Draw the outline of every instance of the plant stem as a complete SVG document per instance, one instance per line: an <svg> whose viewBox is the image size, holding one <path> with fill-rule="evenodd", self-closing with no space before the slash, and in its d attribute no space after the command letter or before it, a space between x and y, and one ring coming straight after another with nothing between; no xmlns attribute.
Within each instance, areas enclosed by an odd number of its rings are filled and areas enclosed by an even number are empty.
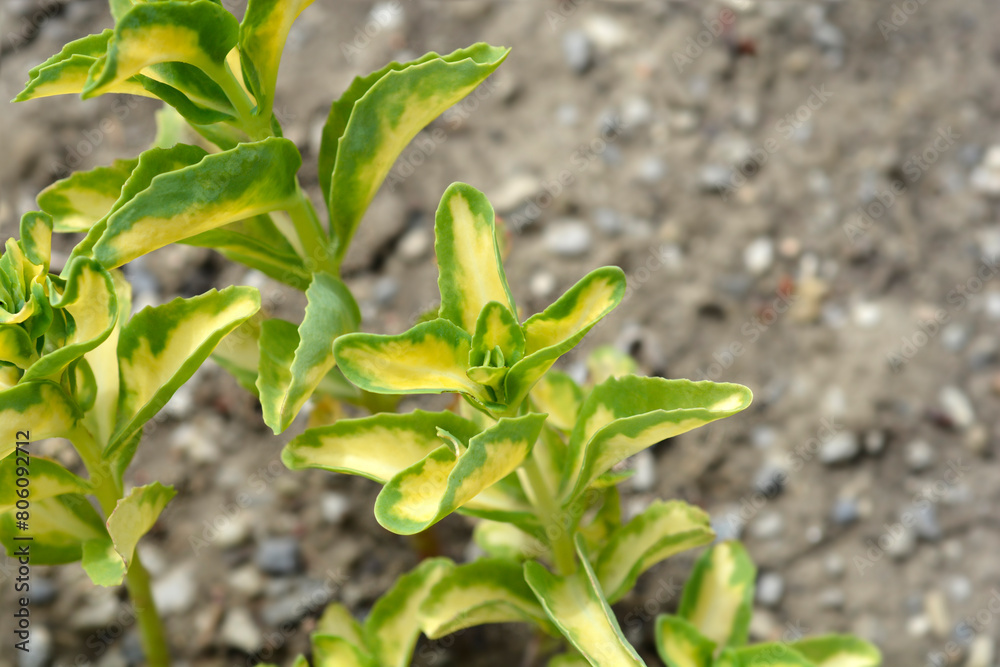
<svg viewBox="0 0 1000 667"><path fill-rule="evenodd" d="M126 576L126 586L138 620L144 650L149 667L169 667L169 650L166 640L162 622L156 609L151 589L149 576L140 559L138 552L135 552Z"/></svg>
<svg viewBox="0 0 1000 667"><path fill-rule="evenodd" d="M273 136L270 121L270 112L266 115L255 114L251 100L227 64L207 73L220 86L237 114L240 126L247 135L254 141L258 141Z"/></svg>
<svg viewBox="0 0 1000 667"><path fill-rule="evenodd" d="M296 196L294 202L286 210L293 223L300 242L306 254L306 268L312 271L319 269L325 270L335 277L339 272L336 261L330 251L329 240L311 201L296 179Z"/></svg>
<svg viewBox="0 0 1000 667"><path fill-rule="evenodd" d="M161 619L153 601L148 572L144 568L136 551L129 565L126 577L126 586L138 620L147 664L151 667L169 667L169 652ZM102 456L103 449L86 428L79 426L71 437L87 469L90 480L94 485L94 493L106 518L110 516L123 496L123 489L116 476Z"/></svg>
<svg viewBox="0 0 1000 667"><path fill-rule="evenodd" d="M567 526L563 525L559 517L559 506L553 494L549 488L533 454L524 461L523 467L536 503L536 509L545 529L553 554L555 565L560 574L571 574L576 568L573 543Z"/></svg>

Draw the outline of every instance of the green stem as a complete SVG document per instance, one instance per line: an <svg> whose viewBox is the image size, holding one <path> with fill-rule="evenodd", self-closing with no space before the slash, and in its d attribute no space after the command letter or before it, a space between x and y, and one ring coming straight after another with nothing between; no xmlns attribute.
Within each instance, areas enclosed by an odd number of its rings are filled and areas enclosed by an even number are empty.
<svg viewBox="0 0 1000 667"><path fill-rule="evenodd" d="M293 204L286 209L291 219L302 246L307 254L305 258L307 262L306 267L310 270L322 269L337 277L339 271L337 263L330 251L329 240L316 211L309 198L303 190L296 179L296 197Z"/></svg>
<svg viewBox="0 0 1000 667"><path fill-rule="evenodd" d="M538 464L533 455L524 460L523 466L534 497L537 504L536 509L546 531L553 554L555 565L560 574L566 575L575 571L576 567L573 544L567 526L563 525L559 518L560 513L558 504L546 481Z"/></svg>
<svg viewBox="0 0 1000 667"><path fill-rule="evenodd" d="M265 115L255 113L252 101L226 63L207 72L212 79L220 86L236 112L240 126L243 130L252 140L257 141L273 136L270 120L270 112Z"/></svg>
<svg viewBox="0 0 1000 667"><path fill-rule="evenodd" d="M169 651L162 622L153 600L148 573L143 566L136 551L133 556L126 575L126 586L138 620L144 650L149 667L170 667ZM87 469L90 480L94 485L94 491L105 517L109 517L123 496L123 489L111 468L102 456L102 448L87 429L81 426L76 429L71 438L77 449Z"/></svg>

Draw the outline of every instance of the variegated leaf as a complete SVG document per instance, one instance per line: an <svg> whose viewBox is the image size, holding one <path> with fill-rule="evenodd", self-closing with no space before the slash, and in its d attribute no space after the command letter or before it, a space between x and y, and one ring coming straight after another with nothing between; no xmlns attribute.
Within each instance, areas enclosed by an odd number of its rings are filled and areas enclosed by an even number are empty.
<svg viewBox="0 0 1000 667"><path fill-rule="evenodd" d="M50 265L51 253L51 245L53 230L53 219L48 213L37 211L31 211L23 215L20 222L20 245L26 257L32 264L43 267L41 273L48 273Z"/></svg>
<svg viewBox="0 0 1000 667"><path fill-rule="evenodd" d="M338 336L356 330L360 322L360 311L348 288L337 278L323 272L314 274L312 282L306 292L308 303L303 321L294 335L289 332L272 344L282 346L294 340L294 344L277 353L265 349L273 341L266 321L261 336L262 364L257 384L265 421L277 435L285 430L326 375L334 367L333 342ZM290 361L286 368L265 373L264 356Z"/></svg>
<svg viewBox="0 0 1000 667"><path fill-rule="evenodd" d="M224 71L226 56L237 43L239 26L235 17L219 4L203 0L186 1L164 0L159 2L146 2L135 5L118 20L108 46L104 62L96 66L83 90L83 97L88 98L112 91L115 86L148 68L159 63L188 63L215 77Z"/></svg>
<svg viewBox="0 0 1000 667"><path fill-rule="evenodd" d="M118 350L121 378L121 394L119 406L119 425L106 453L107 458L162 408L174 393L206 359L221 339L260 309L260 295L255 289L244 287L230 287L218 292L214 291L189 299L176 299L162 306L146 308L134 316L122 330Z"/></svg>
<svg viewBox="0 0 1000 667"><path fill-rule="evenodd" d="M55 232L86 232L109 212L121 194L121 190L138 163L137 159L116 160L109 166L96 168L89 171L78 171L67 177L52 184L41 191L37 198L38 206L53 218Z"/></svg>
<svg viewBox="0 0 1000 667"><path fill-rule="evenodd" d="M559 371L549 370L532 388L530 396L533 404L539 412L543 412L549 415L547 424L565 432L570 432L575 426L581 403L583 399L583 392L573 379L568 375Z"/></svg>
<svg viewBox="0 0 1000 667"><path fill-rule="evenodd" d="M422 531L472 500L478 495L514 471L530 452L543 425L545 416L535 414L511 419L502 419L493 427L471 438L464 450L457 453L450 444L443 445L412 466L399 472L386 484L376 500L375 509L376 518L382 526L399 534L412 534Z"/></svg>
<svg viewBox="0 0 1000 667"><path fill-rule="evenodd" d="M699 558L685 587L678 612L678 616L689 622L705 636L719 646L737 648L746 644L752 609L756 569L745 549L739 542L727 541L714 545Z"/></svg>
<svg viewBox="0 0 1000 667"><path fill-rule="evenodd" d="M0 515L0 540L10 556L27 543L14 538L30 536L30 557L32 565L57 565L80 560L83 554L83 544L89 541L107 538L107 532L103 522L86 497L76 494L65 494L32 502L28 532L18 529L14 511Z"/></svg>
<svg viewBox="0 0 1000 667"><path fill-rule="evenodd" d="M658 654L667 667L713 667L716 643L701 634L695 626L680 617L665 614L659 616L656 621L655 637Z"/></svg>
<svg viewBox="0 0 1000 667"><path fill-rule="evenodd" d="M108 217L106 229L92 249L95 257L106 267L116 267L153 250L248 217L287 207L296 198L297 188L295 176L302 160L294 144L283 138L270 138L258 142L242 144L229 151L208 155L196 164L162 174Z"/></svg>
<svg viewBox="0 0 1000 667"><path fill-rule="evenodd" d="M507 559L487 558L451 568L431 589L420 609L421 628L429 638L436 639L465 628L491 623L522 622L533 623L551 631L547 616L530 588L525 582L521 564Z"/></svg>
<svg viewBox="0 0 1000 667"><path fill-rule="evenodd" d="M534 555L544 552L546 546L531 535L518 528L513 524L487 520L483 520L476 524L473 533L473 539L476 545L486 553L495 558L501 558L512 561L523 561Z"/></svg>
<svg viewBox="0 0 1000 667"><path fill-rule="evenodd" d="M790 646L800 653L816 667L879 667L882 663L882 657L880 651L873 645L856 637L845 635L828 635L808 638L793 642Z"/></svg>
<svg viewBox="0 0 1000 667"><path fill-rule="evenodd" d="M743 385L631 376L607 380L593 389L580 410L578 421L570 439L570 474L566 476L563 488L563 498L571 498L582 492L596 479L615 464L652 445L722 418L730 416L746 408L753 398L750 390Z"/></svg>
<svg viewBox="0 0 1000 667"><path fill-rule="evenodd" d="M469 353L471 349L471 335L445 319L438 319L415 326L402 334L390 336L359 333L341 336L334 344L334 351L338 366L349 380L362 389L376 393L403 394L461 392L485 403L491 400L484 387L467 377Z"/></svg>
<svg viewBox="0 0 1000 667"><path fill-rule="evenodd" d="M728 649L721 654L715 663L715 667L815 667L814 663L787 644L775 642L734 649Z"/></svg>
<svg viewBox="0 0 1000 667"><path fill-rule="evenodd" d="M577 546L580 565L575 573L564 575L553 574L537 561L530 561L524 564L525 578L550 618L564 636L594 667L621 666L645 667L645 664L625 638L592 570L578 535Z"/></svg>
<svg viewBox="0 0 1000 667"><path fill-rule="evenodd" d="M118 360L118 346L121 330L131 309L131 286L119 269L110 272L115 291L118 308L118 319L112 331L104 342L86 353L83 358L95 373L96 393L94 405L86 412L83 423L98 442L105 443L110 441L117 423L120 386L120 372Z"/></svg>
<svg viewBox="0 0 1000 667"><path fill-rule="evenodd" d="M247 86L257 101L257 115L270 117L281 56L290 28L301 12L315 0L250 0L239 29L239 39L240 55L243 73Z"/></svg>
<svg viewBox="0 0 1000 667"><path fill-rule="evenodd" d="M27 466L24 466L24 458L12 455L0 461L0 515L14 508L16 503L22 497L17 494L19 488L16 484L18 467L26 467L30 475L30 486L27 490L31 503L48 498L71 493L86 494L92 491L92 486L89 481L83 479L72 473L58 463L50 459L32 454Z"/></svg>
<svg viewBox="0 0 1000 667"><path fill-rule="evenodd" d="M335 244L335 259L340 262L366 209L401 151L423 127L470 92L495 70L507 55L508 50L483 44L477 44L445 56L430 54L407 66L391 64L376 74L356 82L332 109L325 128L320 153L321 178L333 168L327 198L331 220L331 236Z"/></svg>
<svg viewBox="0 0 1000 667"><path fill-rule="evenodd" d="M318 633L311 635L311 641L313 652L313 667L380 667L364 649L342 637L327 634Z"/></svg>
<svg viewBox="0 0 1000 667"><path fill-rule="evenodd" d="M452 322L471 334L475 334L481 313L490 302L495 302L512 315L518 330L503 336L518 353L507 365L512 365L524 354L524 336L516 322L517 310L507 282L497 241L493 208L483 193L464 183L453 183L445 192L437 210L435 222L435 248L439 269L438 284L441 296L439 316ZM499 319L503 314L496 309L492 314L498 336L510 328L507 318Z"/></svg>
<svg viewBox="0 0 1000 667"><path fill-rule="evenodd" d="M639 576L653 565L677 553L710 543L714 538L709 516L704 511L680 501L655 501L647 509L610 535L604 548L599 555L594 569L609 601L613 603L620 599L633 588Z"/></svg>
<svg viewBox="0 0 1000 667"><path fill-rule="evenodd" d="M78 406L72 400L61 386L49 381L40 381L16 385L0 392L0 459L6 458L16 447L18 441L35 441L53 437L69 437L82 416ZM25 432L27 436L18 435Z"/></svg>
<svg viewBox="0 0 1000 667"><path fill-rule="evenodd" d="M518 405L525 398L532 387L550 368L557 359L575 346L600 320L614 309L622 299L625 289L625 275L618 267L603 267L588 274L546 309L525 321L523 326L526 342L525 357L511 368L506 378L506 392L509 405Z"/></svg>
<svg viewBox="0 0 1000 667"><path fill-rule="evenodd" d="M331 425L309 429L292 440L283 450L282 461L290 469L318 468L340 473L359 475L385 484L397 474L417 463L443 445L437 429L442 429L464 441L468 441L480 431L476 425L450 412L433 413L417 410L406 414L384 413L364 418L338 421Z"/></svg>
<svg viewBox="0 0 1000 667"><path fill-rule="evenodd" d="M412 571L398 578L392 588L376 602L365 622L364 631L366 642L378 667L406 667L410 664L414 647L420 631L420 608L429 593L438 581L454 567L453 563L445 558L426 559Z"/></svg>
<svg viewBox="0 0 1000 667"><path fill-rule="evenodd" d="M586 364L588 371L588 383L592 386L600 384L611 377L621 377L627 375L638 374L638 366L631 356L612 346L605 345L597 348L588 356Z"/></svg>

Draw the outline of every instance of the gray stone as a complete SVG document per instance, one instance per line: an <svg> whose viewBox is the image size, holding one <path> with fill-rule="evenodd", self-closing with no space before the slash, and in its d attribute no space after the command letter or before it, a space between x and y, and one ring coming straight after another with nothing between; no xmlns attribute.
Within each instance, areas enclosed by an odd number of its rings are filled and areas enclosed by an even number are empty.
<svg viewBox="0 0 1000 667"><path fill-rule="evenodd" d="M780 494L784 487L787 477L787 473L785 469L778 464L771 462L766 462L758 469L754 479L754 487L768 498L772 498Z"/></svg>
<svg viewBox="0 0 1000 667"><path fill-rule="evenodd" d="M593 215L593 221L598 230L608 236L615 236L621 233L624 228L624 222L620 213L614 209L607 207L599 207L594 210Z"/></svg>
<svg viewBox="0 0 1000 667"><path fill-rule="evenodd" d="M545 228L544 241L546 247L552 254L565 257L575 257L585 254L591 247L592 237L589 227L581 221L574 219L563 219L550 224Z"/></svg>
<svg viewBox="0 0 1000 667"><path fill-rule="evenodd" d="M732 185L731 180L731 168L721 165L705 165L698 171L698 183L701 190L712 193L724 190Z"/></svg>
<svg viewBox="0 0 1000 667"><path fill-rule="evenodd" d="M831 519L836 523L842 525L851 524L859 519L860 514L857 502L851 498L838 498L835 502L831 511Z"/></svg>
<svg viewBox="0 0 1000 667"><path fill-rule="evenodd" d="M30 641L29 645L30 650L26 652L17 651L18 659L18 667L46 667L52 659L54 645L52 635L46 626L34 624L31 629Z"/></svg>
<svg viewBox="0 0 1000 667"><path fill-rule="evenodd" d="M321 512L324 521L331 524L339 524L350 510L350 499L347 495L337 492L327 492L322 495L320 502Z"/></svg>
<svg viewBox="0 0 1000 667"><path fill-rule="evenodd" d="M255 554L255 561L258 568L263 572L274 575L288 575L296 573L301 567L299 542L293 538L270 538L260 543Z"/></svg>
<svg viewBox="0 0 1000 667"><path fill-rule="evenodd" d="M864 448L866 453L873 456L881 454L885 447L886 443L886 436L883 431L876 429L867 431L864 437Z"/></svg>
<svg viewBox="0 0 1000 667"><path fill-rule="evenodd" d="M759 514L750 525L750 534L757 539L768 540L779 537L784 531L784 520L781 514L775 511L766 511Z"/></svg>
<svg viewBox="0 0 1000 667"><path fill-rule="evenodd" d="M193 565L185 564L176 568L165 576L153 582L152 591L154 601L159 612L166 616L183 613L192 608L197 596L197 585L195 579Z"/></svg>
<svg viewBox="0 0 1000 667"><path fill-rule="evenodd" d="M958 353L964 348L969 338L969 328L957 322L945 326L941 333L941 341L945 349L953 353Z"/></svg>
<svg viewBox="0 0 1000 667"><path fill-rule="evenodd" d="M908 558L915 550L917 541L915 532L912 528L902 524L897 524L894 528L893 534L886 533L884 541L888 543L885 552L895 559L900 560Z"/></svg>
<svg viewBox="0 0 1000 667"><path fill-rule="evenodd" d="M550 273L546 271L540 271L532 276L529 283L529 289L532 295L537 298L546 298L553 294L556 287L556 278Z"/></svg>
<svg viewBox="0 0 1000 667"><path fill-rule="evenodd" d="M971 597L972 591L972 585L970 580L966 577L962 575L954 575L947 580L947 592L949 597L956 603L962 603L966 601Z"/></svg>
<svg viewBox="0 0 1000 667"><path fill-rule="evenodd" d="M921 504L912 506L909 511L911 512L913 518L912 525L916 535L928 541L939 541L942 537L942 530L938 521L936 507L931 504Z"/></svg>
<svg viewBox="0 0 1000 667"><path fill-rule="evenodd" d="M711 517L711 526L716 535L717 541L722 541L739 539L742 535L745 524L739 513L739 507L732 507L727 512Z"/></svg>
<svg viewBox="0 0 1000 667"><path fill-rule="evenodd" d="M756 599L759 604L765 607L772 607L777 606L784 594L784 581L780 574L773 572L769 572L760 576L758 581L756 591Z"/></svg>
<svg viewBox="0 0 1000 667"><path fill-rule="evenodd" d="M997 360L1000 347L995 337L991 335L980 335L971 342L966 352L966 358L972 370L981 370L993 363Z"/></svg>
<svg viewBox="0 0 1000 667"><path fill-rule="evenodd" d="M824 559L824 567L828 575L834 578L840 578L844 573L846 569L846 564L843 557L836 553L829 553Z"/></svg>
<svg viewBox="0 0 1000 667"><path fill-rule="evenodd" d="M593 45L586 33L576 30L570 30L563 33L562 42L563 55L568 66L578 74L583 74L593 65Z"/></svg>
<svg viewBox="0 0 1000 667"><path fill-rule="evenodd" d="M234 607L227 612L221 625L219 633L220 638L225 645L242 651L248 654L256 652L261 646L262 634L248 610L242 607Z"/></svg>
<svg viewBox="0 0 1000 667"><path fill-rule="evenodd" d="M639 179L648 184L654 184L659 182L667 175L667 167L663 160L658 157L650 156L642 160L639 166L638 173Z"/></svg>
<svg viewBox="0 0 1000 667"><path fill-rule="evenodd" d="M635 472L631 479L631 486L636 492L643 493L650 491L655 487L656 481L656 471L655 460L652 453L649 449L643 449L632 457L632 464Z"/></svg>
<svg viewBox="0 0 1000 667"><path fill-rule="evenodd" d="M396 279L391 276L381 276L375 283L373 287L372 294L375 301L381 306L386 306L392 303L399 291L399 285Z"/></svg>
<svg viewBox="0 0 1000 667"><path fill-rule="evenodd" d="M525 174L518 174L509 178L491 193L491 202L498 213L508 213L516 209L541 192L540 182L538 178Z"/></svg>
<svg viewBox="0 0 1000 667"><path fill-rule="evenodd" d="M401 257L405 260L413 262L421 260L428 256L433 245L433 238L431 232L422 226L415 226L408 230L399 241L398 247L398 251Z"/></svg>
<svg viewBox="0 0 1000 667"><path fill-rule="evenodd" d="M822 444L819 455L820 461L828 465L840 464L851 460L857 456L860 450L860 446L856 436L853 432L845 431L836 434L826 442Z"/></svg>
<svg viewBox="0 0 1000 667"><path fill-rule="evenodd" d="M818 602L820 607L825 609L838 610L843 608L845 601L845 593L839 588L831 587L820 592L818 596Z"/></svg>
<svg viewBox="0 0 1000 667"><path fill-rule="evenodd" d="M934 463L935 455L934 449L931 444L921 439L910 442L906 447L904 453L904 458L907 465L911 471L916 472L924 471Z"/></svg>
<svg viewBox="0 0 1000 667"><path fill-rule="evenodd" d="M974 408L966 395L958 388L954 386L947 386L941 389L939 398L944 411L957 428L966 429L972 426L976 420Z"/></svg>

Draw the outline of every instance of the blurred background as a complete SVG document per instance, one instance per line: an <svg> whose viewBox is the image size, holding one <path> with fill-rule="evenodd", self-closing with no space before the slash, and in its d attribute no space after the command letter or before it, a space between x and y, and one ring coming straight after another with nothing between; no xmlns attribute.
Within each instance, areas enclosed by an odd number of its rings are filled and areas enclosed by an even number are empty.
<svg viewBox="0 0 1000 667"><path fill-rule="evenodd" d="M437 298L431 218L446 185L460 179L484 191L508 224L510 285L526 314L538 311L590 269L610 263L625 269L631 286L628 299L563 362L579 374L587 352L604 343L630 351L646 374L742 382L757 396L748 412L654 447L631 462L638 472L625 487L625 511L633 514L655 497L682 498L709 510L723 536L742 536L760 567L753 636L761 640L832 631L855 632L883 648L886 665L992 665L1000 623L1000 534L996 414L1000 392L1000 226L1000 45L1000 4L983 0L697 1L641 0L316 0L293 29L282 64L276 112L304 156L303 183L317 196L315 160L328 107L355 76L433 50L443 53L481 40L514 48L507 62L479 90L436 121L404 152L367 214L348 258L344 275L362 306L366 331L396 333L409 327ZM210 363L170 402L131 469L134 484L160 479L181 492L141 547L181 665L237 665L286 660L304 647L314 619L329 598L343 601L359 614L418 558L417 543L382 531L372 516L375 483L318 472L288 473L279 462L280 446L306 425L305 415L282 437L270 436L251 397ZM0 236L11 236L39 190L70 171L137 155L154 138L156 102L107 96L89 102L64 97L0 107ZM0 665L127 665L141 662L133 616L121 590L94 589L78 566L36 572L34 652L17 663L5 640ZM28 70L74 39L112 25L104 0L5 0L0 7L0 99L9 100L20 90ZM128 266L139 307L235 282L259 286L272 313L301 318L301 296L199 248L172 246ZM653 665L652 618L675 607L693 559L680 556L651 570L615 609L629 637ZM532 636L518 626L494 626L419 645L414 665L519 665ZM456 559L471 557L469 521L455 515L435 529L437 550ZM72 462L64 443L44 441L42 451ZM5 560L0 601L11 603L10 562ZM240 17L240 2L224 1Z"/></svg>

